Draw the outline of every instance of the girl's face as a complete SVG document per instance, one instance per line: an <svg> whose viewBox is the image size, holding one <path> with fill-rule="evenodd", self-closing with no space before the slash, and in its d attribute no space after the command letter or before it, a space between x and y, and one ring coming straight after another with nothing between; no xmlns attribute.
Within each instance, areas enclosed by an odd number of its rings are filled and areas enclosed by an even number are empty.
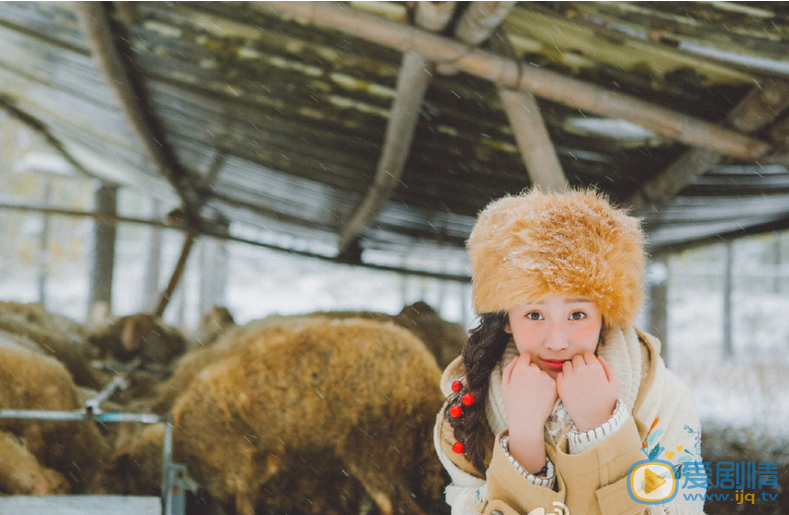
<svg viewBox="0 0 789 515"><path fill-rule="evenodd" d="M595 351L599 340L602 326L602 313L594 302L584 299L564 295L548 297L538 302L517 305L508 311L508 321L503 330L512 335L519 353L529 353L532 362L555 379L561 370L564 362L587 351Z"/></svg>

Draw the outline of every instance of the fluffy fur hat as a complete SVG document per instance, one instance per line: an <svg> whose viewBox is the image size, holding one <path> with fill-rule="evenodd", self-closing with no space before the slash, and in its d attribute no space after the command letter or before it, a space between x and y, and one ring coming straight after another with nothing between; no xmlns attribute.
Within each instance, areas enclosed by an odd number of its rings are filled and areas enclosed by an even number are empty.
<svg viewBox="0 0 789 515"><path fill-rule="evenodd" d="M602 311L606 324L613 327L626 327L633 324L643 298L643 279L645 263L644 240L638 220L611 206L607 200L595 191L569 191L562 193L544 193L535 189L516 196L508 196L492 202L480 214L467 243L473 274L473 302L476 313L505 312L519 303L533 302L550 295L569 295L594 301Z"/></svg>

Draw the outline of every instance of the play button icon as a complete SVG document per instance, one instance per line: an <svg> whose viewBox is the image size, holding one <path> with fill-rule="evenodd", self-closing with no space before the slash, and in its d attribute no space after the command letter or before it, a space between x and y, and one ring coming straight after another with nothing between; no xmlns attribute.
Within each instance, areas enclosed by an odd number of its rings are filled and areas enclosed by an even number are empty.
<svg viewBox="0 0 789 515"><path fill-rule="evenodd" d="M652 493L661 486L666 483L666 479L665 479L654 472L651 469L647 468L644 471L644 493L648 495Z"/></svg>
<svg viewBox="0 0 789 515"><path fill-rule="evenodd" d="M677 494L677 483L672 465L663 461L656 460L652 461L641 461L634 464L628 474L628 491L631 497L639 503L648 504L658 504L670 501Z"/></svg>

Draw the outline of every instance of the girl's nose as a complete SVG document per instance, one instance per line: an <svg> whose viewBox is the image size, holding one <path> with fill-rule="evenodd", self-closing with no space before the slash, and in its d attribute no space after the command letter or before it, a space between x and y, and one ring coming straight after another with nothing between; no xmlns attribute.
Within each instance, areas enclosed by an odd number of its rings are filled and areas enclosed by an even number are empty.
<svg viewBox="0 0 789 515"><path fill-rule="evenodd" d="M548 329L548 334L546 340L546 346L549 350L556 351L560 351L569 347L569 336L566 330L560 327L554 325Z"/></svg>

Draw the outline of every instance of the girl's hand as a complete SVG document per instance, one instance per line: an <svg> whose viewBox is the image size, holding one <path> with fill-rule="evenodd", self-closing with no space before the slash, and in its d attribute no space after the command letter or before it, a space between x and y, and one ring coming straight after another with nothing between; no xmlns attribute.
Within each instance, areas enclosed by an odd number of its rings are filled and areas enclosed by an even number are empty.
<svg viewBox="0 0 789 515"><path fill-rule="evenodd" d="M523 353L512 361L503 371L501 388L503 400L511 428L516 427L523 427L533 429L539 429L541 436L546 421L551 413L557 397L557 390L556 383L550 375L539 368L536 364L532 364L529 353Z"/></svg>
<svg viewBox="0 0 789 515"><path fill-rule="evenodd" d="M607 421L612 415L616 405L619 386L611 367L604 358L595 356L592 351L588 351L581 355L577 355L571 360L564 363L562 371L557 376L556 381L558 394L572 420L580 432L596 428Z"/></svg>
<svg viewBox="0 0 789 515"><path fill-rule="evenodd" d="M546 457L544 442L544 425L550 414L557 398L557 390L555 380L533 363L532 365L529 353L523 353L509 364L503 371L501 389L505 410L509 419L510 453L527 471L534 472L544 468Z"/></svg>

